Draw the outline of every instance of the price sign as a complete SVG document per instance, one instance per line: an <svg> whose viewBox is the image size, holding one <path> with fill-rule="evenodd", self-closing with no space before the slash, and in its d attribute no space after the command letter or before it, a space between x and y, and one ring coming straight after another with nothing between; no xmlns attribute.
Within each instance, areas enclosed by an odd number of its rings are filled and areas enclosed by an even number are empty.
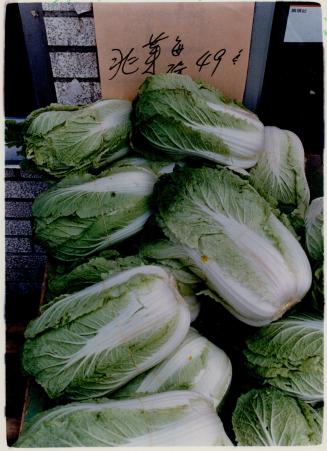
<svg viewBox="0 0 327 451"><path fill-rule="evenodd" d="M179 3L94 3L94 15L102 94L102 98L122 98L133 99L139 86L147 76L162 73L173 73L190 75L193 79L201 79L220 89L226 96L242 100L245 87L250 47L254 8L254 2L231 3Z"/></svg>

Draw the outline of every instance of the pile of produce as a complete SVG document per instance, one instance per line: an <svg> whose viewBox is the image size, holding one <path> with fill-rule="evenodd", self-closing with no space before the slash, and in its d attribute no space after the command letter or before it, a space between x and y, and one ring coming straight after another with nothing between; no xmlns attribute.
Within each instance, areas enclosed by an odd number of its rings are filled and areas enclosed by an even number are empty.
<svg viewBox="0 0 327 451"><path fill-rule="evenodd" d="M293 132L262 124L258 117L238 102L229 100L213 87L184 75L164 74L147 77L133 102L107 99L86 107L51 106L31 113L20 130L24 155L34 168L46 174L50 186L33 202L34 238L48 250L49 262L47 295L38 317L27 325L22 361L24 370L42 389L46 408L26 420L15 447L96 446L318 445L322 440L323 388L323 198L311 199L305 172L305 158L302 143Z"/></svg>

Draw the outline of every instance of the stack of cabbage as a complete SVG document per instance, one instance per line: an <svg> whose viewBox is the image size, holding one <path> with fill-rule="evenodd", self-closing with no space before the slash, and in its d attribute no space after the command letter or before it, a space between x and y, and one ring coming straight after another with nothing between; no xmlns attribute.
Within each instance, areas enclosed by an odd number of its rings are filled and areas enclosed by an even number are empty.
<svg viewBox="0 0 327 451"><path fill-rule="evenodd" d="M32 159L38 168L57 178L65 177L40 195L33 206L35 236L49 251L50 262L48 302L42 307L40 316L28 325L23 356L23 367L59 405L38 415L25 426L16 446L106 446L231 445L216 411L217 407L227 425L228 433L239 445L300 445L317 444L321 442L323 387L323 288L322 198L309 204L309 190L304 171L304 152L301 142L294 133L274 127L264 127L256 115L237 102L227 100L214 88L181 75L164 74L146 78L133 103L115 100L99 102L91 106L66 108L56 105L32 113L26 121L23 146L27 158ZM246 333L236 345L226 346L227 353L213 342L224 343L219 328L211 341L195 330L211 321L203 307L214 304L210 298L216 300L217 321L222 314L233 330L245 323ZM248 381L243 387L230 387L232 370L228 352L244 355L238 375ZM256 387L246 394L254 374ZM130 157L119 160L128 151Z"/></svg>

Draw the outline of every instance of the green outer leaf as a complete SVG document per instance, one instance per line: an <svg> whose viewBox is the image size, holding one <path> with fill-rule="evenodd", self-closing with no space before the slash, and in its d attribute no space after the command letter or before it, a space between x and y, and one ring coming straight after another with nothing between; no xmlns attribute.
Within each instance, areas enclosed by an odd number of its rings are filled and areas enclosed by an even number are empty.
<svg viewBox="0 0 327 451"><path fill-rule="evenodd" d="M307 210L305 216L306 245L309 255L315 260L323 260L324 251L323 228L323 206L324 198L320 197L313 200Z"/></svg>
<svg viewBox="0 0 327 451"><path fill-rule="evenodd" d="M160 362L182 342L189 328L190 316L187 306L178 293L172 277L160 267L152 266L140 266L117 274L104 281L45 305L42 314L28 325L25 333L26 339L23 355L23 366L45 390L51 399L64 395L72 399L88 399L101 396L117 389L139 374Z"/></svg>
<svg viewBox="0 0 327 451"><path fill-rule="evenodd" d="M254 166L262 149L263 141L263 125L253 113L239 106L236 102L228 101L218 92L202 83L193 82L190 77L173 74L161 74L152 77L148 77L141 87L138 95L133 104L134 112L134 142L139 145L141 151L144 144L152 146L154 151L166 152L171 158L181 159L187 156L199 157L227 165L231 165L242 168Z"/></svg>
<svg viewBox="0 0 327 451"><path fill-rule="evenodd" d="M251 169L250 174L250 182L262 196L270 202L272 197L280 209L290 213L290 208L293 215L298 216L303 219L305 211L308 207L310 195L308 184L306 179L305 170L304 150L300 139L292 132L274 127L266 127L264 129L265 136L264 149L259 158L256 166Z"/></svg>
<svg viewBox="0 0 327 451"><path fill-rule="evenodd" d="M301 315L293 315L262 328L245 343L247 347L244 352L251 369L267 383L281 389L290 394L306 401L314 402L323 400L323 320L316 316L303 314Z"/></svg>
<svg viewBox="0 0 327 451"><path fill-rule="evenodd" d="M114 274L133 267L139 266L143 264L142 260L138 256L123 257L117 257L109 259L100 256L98 257L94 257L70 270L60 268L51 267L48 276L48 287L53 297L54 296L58 296L64 293L72 293L102 280Z"/></svg>
<svg viewBox="0 0 327 451"><path fill-rule="evenodd" d="M63 177L72 173L98 168L126 154L129 150L129 139L131 131L131 124L130 120L131 106L130 101L113 99L111 100L102 100L84 107L70 107L57 104L53 104L48 107L34 111L25 121L24 145L26 157L33 160L37 167L55 177Z"/></svg>
<svg viewBox="0 0 327 451"><path fill-rule="evenodd" d="M118 401L103 399L91 402L73 403L51 409L38 416L34 420L24 432L14 446L19 447L49 447L58 446L62 447L113 446L178 446L232 445L224 430L222 423L208 402L197 394L185 391L181 392L175 391L133 400Z"/></svg>
<svg viewBox="0 0 327 451"><path fill-rule="evenodd" d="M49 250L54 258L65 261L73 261L92 254L111 246L135 234L140 231L151 214L151 200L153 187L157 177L151 170L140 167L118 167L106 172L106 176L97 177L86 174L80 176L68 177L54 187L41 193L33 203L34 229L36 239Z"/></svg>
<svg viewBox="0 0 327 451"><path fill-rule="evenodd" d="M254 389L245 394L241 395L237 402L236 407L232 416L232 422L237 442L239 446L295 446L316 445L321 443L322 439L322 428L321 419L317 413L308 405L301 401L286 395L282 392L272 388L258 390Z"/></svg>
<svg viewBox="0 0 327 451"><path fill-rule="evenodd" d="M194 270L223 301L225 306L240 320L254 326L262 326L278 318L295 303L299 302L309 289L311 282L311 269L305 253L295 238L275 216L271 207L256 191L249 183L227 169L220 170L204 167L200 169L178 169L158 182L156 189L158 209L157 220L167 237L180 249L180 258L190 263L190 269Z"/></svg>

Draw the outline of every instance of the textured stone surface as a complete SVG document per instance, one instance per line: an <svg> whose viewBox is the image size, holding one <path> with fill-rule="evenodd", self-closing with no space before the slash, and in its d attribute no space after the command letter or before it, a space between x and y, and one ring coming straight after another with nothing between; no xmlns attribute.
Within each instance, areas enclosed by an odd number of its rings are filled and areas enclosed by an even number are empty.
<svg viewBox="0 0 327 451"><path fill-rule="evenodd" d="M5 178L14 178L18 176L19 176L19 171L18 169L6 168L5 169Z"/></svg>
<svg viewBox="0 0 327 451"><path fill-rule="evenodd" d="M32 253L32 249L31 240L32 239L26 238L6 237L5 242L6 248L6 252L19 254L22 253ZM10 256L7 255L6 259L10 261Z"/></svg>
<svg viewBox="0 0 327 451"><path fill-rule="evenodd" d="M73 4L75 10L77 14L82 14L86 12L88 12L92 10L92 3L90 2L85 2L81 3L77 2Z"/></svg>
<svg viewBox="0 0 327 451"><path fill-rule="evenodd" d="M27 220L6 220L5 225L5 232L7 236L30 236L32 233L32 229L31 222Z"/></svg>
<svg viewBox="0 0 327 451"><path fill-rule="evenodd" d="M54 77L63 78L98 78L98 70L97 63L96 52L50 52L50 57L53 75Z"/></svg>
<svg viewBox="0 0 327 451"><path fill-rule="evenodd" d="M44 19L46 30L48 45L55 46L92 46L96 45L94 23L93 18L80 18L58 17L46 17Z"/></svg>
<svg viewBox="0 0 327 451"><path fill-rule="evenodd" d="M19 171L19 175L21 178L28 179L43 179L44 176L41 173L33 172L26 170L21 170Z"/></svg>
<svg viewBox="0 0 327 451"><path fill-rule="evenodd" d="M16 168L10 168L6 167L5 170L5 178L8 179L18 179L22 178L27 179L42 179L43 175L40 173L32 172L27 170L23 170L18 167Z"/></svg>
<svg viewBox="0 0 327 451"><path fill-rule="evenodd" d="M88 2L66 2L60 1L62 2L54 2L42 3L42 7L44 11L74 11L78 14L80 14L91 11L92 9L92 3Z"/></svg>
<svg viewBox="0 0 327 451"><path fill-rule="evenodd" d="M72 2L66 2L60 1L62 2L52 2L42 3L42 7L44 11L76 11Z"/></svg>
<svg viewBox="0 0 327 451"><path fill-rule="evenodd" d="M18 199L33 199L41 192L47 188L47 183L39 181L38 182L26 181L6 181L5 188L5 192L7 200L11 198Z"/></svg>
<svg viewBox="0 0 327 451"><path fill-rule="evenodd" d="M99 82L81 82L75 79L70 82L55 82L55 86L57 98L58 102L63 104L70 105L77 105L75 104L83 105L91 103L96 101L101 98L101 90Z"/></svg>
<svg viewBox="0 0 327 451"><path fill-rule="evenodd" d="M5 217L8 218L28 218L32 216L32 202L9 201L8 201L5 204Z"/></svg>
<svg viewBox="0 0 327 451"><path fill-rule="evenodd" d="M26 255L21 255L19 256L11 256L6 263L6 270L10 269L19 268L23 270L24 269L29 269L42 267L42 272L44 268L43 267L45 265L46 261L46 257L42 255L34 256L35 255L24 256Z"/></svg>

